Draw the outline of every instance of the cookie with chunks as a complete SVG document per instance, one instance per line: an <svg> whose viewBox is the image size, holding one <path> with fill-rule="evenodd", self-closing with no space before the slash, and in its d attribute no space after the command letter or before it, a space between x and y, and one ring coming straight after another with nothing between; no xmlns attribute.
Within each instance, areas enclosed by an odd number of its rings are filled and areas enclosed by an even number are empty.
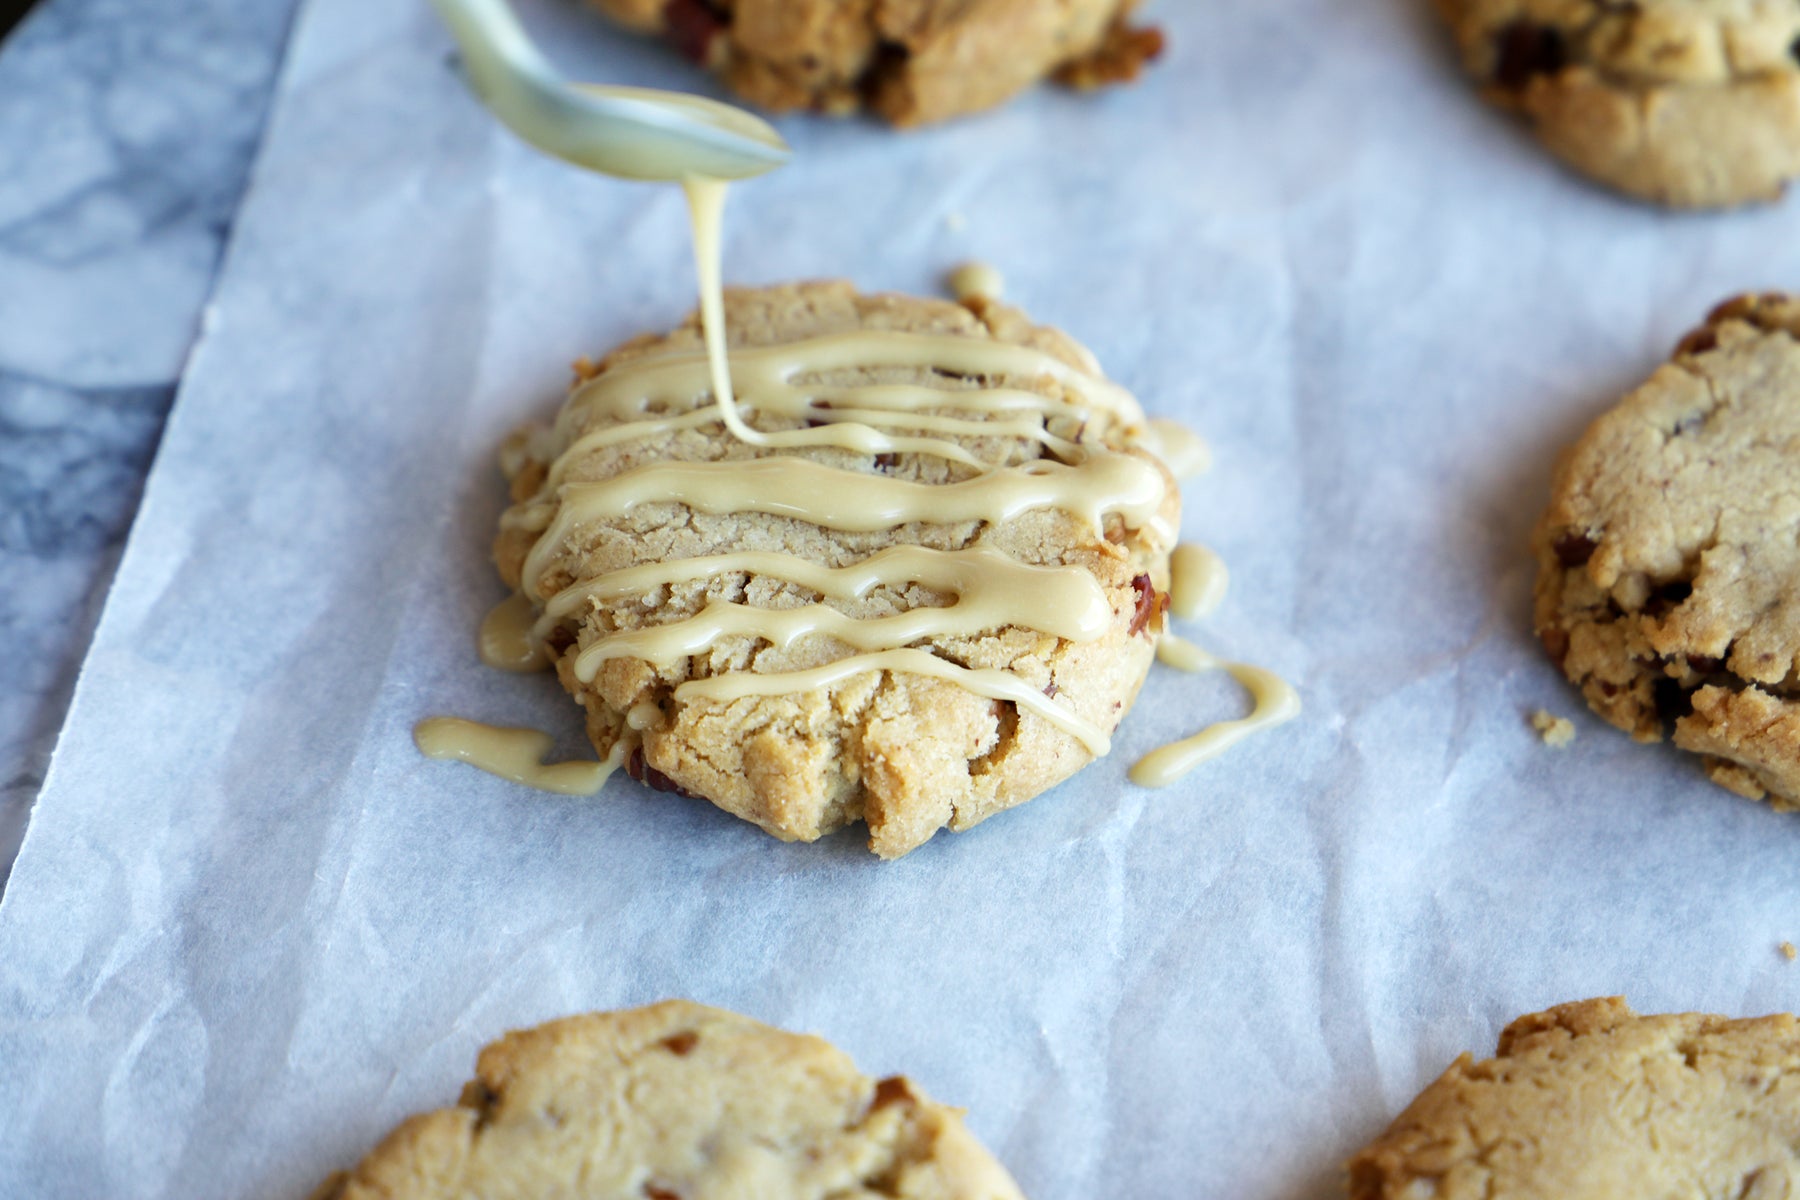
<svg viewBox="0 0 1800 1200"><path fill-rule="evenodd" d="M1496 1057L1477 1063L1466 1053L1407 1107L1386 1132L1348 1162L1350 1200L1616 1200L1623 1197L1715 1197L1736 1200L1774 1200L1800 1191L1800 1169L1792 1149L1800 1143L1800 1024L1789 1014L1738 1020L1702 1014L1639 1016L1618 997L1569 1003L1513 1021L1499 1037Z"/></svg>
<svg viewBox="0 0 1800 1200"><path fill-rule="evenodd" d="M860 819L881 857L904 855L945 825L957 831L1031 798L1104 752L1155 656L1180 501L1169 471L1142 445L1144 413L1075 342L999 304L860 294L844 283L814 283L726 293L734 401L728 414L712 391L697 322L625 344L579 380L553 425L517 436L503 458L515 495L495 545L500 574L529 599L561 680L584 707L595 748L657 788L704 798L785 840L809 841Z"/></svg>
<svg viewBox="0 0 1800 1200"><path fill-rule="evenodd" d="M717 72L733 90L751 102L774 111L807 109L842 115L867 109L900 127L921 125L993 107L1046 75L1080 88L1129 81L1162 50L1161 34L1127 22L1136 0L925 0L878 4L846 4L838 0L591 0L607 16L636 31L662 35L690 59Z"/></svg>
<svg viewBox="0 0 1800 1200"><path fill-rule="evenodd" d="M713 1196L778 1196L801 1200L907 1197L913 1200L1023 1200L1011 1178L965 1128L957 1111L935 1102L903 1076L874 1081L860 1074L843 1053L817 1037L791 1034L732 1013L684 1001L668 1001L638 1009L573 1017L511 1034L484 1049L457 1106L415 1116L398 1127L354 1170L326 1181L314 1200L460 1200L465 1197L521 1196L591 1200L665 1200Z"/></svg>
<svg viewBox="0 0 1800 1200"><path fill-rule="evenodd" d="M1800 4L1777 0L1435 0L1460 46L1465 65L1490 101L1525 118L1546 147L1581 173L1638 198L1677 207L1727 206L1775 198L1800 171Z"/></svg>
<svg viewBox="0 0 1800 1200"><path fill-rule="evenodd" d="M1800 299L1769 294L1739 297L1720 306L1648 381L1594 423L1563 457L1555 474L1551 503L1533 535L1538 560L1535 627L1546 648L1598 714L1643 742L1672 734L1675 745L1701 755L1714 782L1784 810L1800 807Z"/></svg>

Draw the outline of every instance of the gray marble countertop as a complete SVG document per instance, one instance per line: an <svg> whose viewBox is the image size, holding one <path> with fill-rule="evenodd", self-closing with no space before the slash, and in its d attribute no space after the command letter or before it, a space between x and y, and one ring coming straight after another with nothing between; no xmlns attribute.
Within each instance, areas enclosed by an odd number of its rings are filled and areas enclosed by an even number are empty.
<svg viewBox="0 0 1800 1200"><path fill-rule="evenodd" d="M253 160L296 0L47 0L0 45L0 889L16 853L204 306Z"/></svg>

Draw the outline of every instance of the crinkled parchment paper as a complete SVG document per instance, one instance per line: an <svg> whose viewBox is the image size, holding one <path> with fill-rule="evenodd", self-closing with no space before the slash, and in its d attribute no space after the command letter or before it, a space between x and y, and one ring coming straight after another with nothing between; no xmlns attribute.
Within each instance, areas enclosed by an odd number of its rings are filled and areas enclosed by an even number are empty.
<svg viewBox="0 0 1800 1200"><path fill-rule="evenodd" d="M1140 87L1081 98L1043 89L990 116L903 137L866 123L786 119L795 165L732 195L725 264L737 283L844 274L865 288L927 291L965 257L996 263L1020 304L1082 338L1153 413L1182 417L1212 438L1219 466L1186 489L1185 531L1225 555L1236 584L1219 615L1187 633L1294 680L1306 715L1158 793L1124 781L1136 754L1242 706L1229 680L1156 672L1112 756L1038 801L884 866L851 834L789 847L709 808L616 780L591 801L539 795L415 753L410 726L436 712L557 729L579 751L579 713L548 677L506 677L476 664L471 630L499 591L485 552L503 494L491 458L504 430L554 405L571 359L681 318L694 296L678 192L589 178L521 147L475 106L448 65L449 43L420 0L313 0L302 15L265 151L24 849L0 909L0 1195L298 1198L412 1111L451 1102L480 1045L510 1028L568 1012L686 995L830 1037L872 1072L907 1071L970 1118L1035 1198L1331 1196L1336 1164L1461 1049L1485 1050L1509 1016L1563 1000L1623 990L1638 1007L1748 1013L1800 1007L1800 972L1775 947L1800 935L1800 821L1720 792L1675 751L1634 745L1587 715L1529 638L1527 532L1544 500L1550 457L1726 292L1800 282L1797 207L1675 217L1616 200L1571 178L1466 91L1421 0L1161 1L1173 50ZM610 81L704 87L680 62L541 0L529 13L572 71ZM1546 749L1527 720L1540 705L1577 718L1573 747Z"/></svg>

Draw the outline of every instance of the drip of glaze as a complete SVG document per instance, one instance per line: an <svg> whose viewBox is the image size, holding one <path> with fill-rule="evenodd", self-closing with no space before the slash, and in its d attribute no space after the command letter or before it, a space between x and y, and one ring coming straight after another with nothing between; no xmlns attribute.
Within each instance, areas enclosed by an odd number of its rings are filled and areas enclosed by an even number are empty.
<svg viewBox="0 0 1800 1200"><path fill-rule="evenodd" d="M761 435L742 421L732 392L723 306L722 269L722 216L728 188L726 181L691 175L682 183L689 208L700 302L701 321L714 399L721 419L734 436L750 444L761 444Z"/></svg>
<svg viewBox="0 0 1800 1200"><path fill-rule="evenodd" d="M951 273L948 279L950 292L958 302L965 303L978 299L997 301L1004 295L1005 279L1001 272L989 264L978 261L970 261L962 264Z"/></svg>
<svg viewBox="0 0 1800 1200"><path fill-rule="evenodd" d="M1165 464L1178 481L1198 476L1210 469L1212 462L1210 446L1201 436L1175 420L1166 418L1154 418L1147 423L1148 436L1145 440L1150 448Z"/></svg>
<svg viewBox="0 0 1800 1200"><path fill-rule="evenodd" d="M1203 762L1210 760L1254 733L1283 724L1301 713L1300 697L1284 680L1262 668L1220 659L1194 644L1167 632L1158 645L1158 660L1184 671L1228 670L1253 696L1254 710L1244 718L1216 723L1190 737L1161 747L1141 758L1129 771L1129 779L1143 787L1163 787L1174 783Z"/></svg>
<svg viewBox="0 0 1800 1200"><path fill-rule="evenodd" d="M543 644L533 633L535 617L530 600L520 593L515 593L493 607L481 621L478 638L478 651L482 663L500 670L523 673L539 671L547 667L549 660Z"/></svg>
<svg viewBox="0 0 1800 1200"><path fill-rule="evenodd" d="M420 722L414 728L414 741L421 753L430 758L460 760L503 779L553 793L584 796L596 793L623 761L628 748L625 738L618 741L605 761L571 761L548 764L541 761L554 740L548 734L529 728L499 727L453 717L433 717Z"/></svg>
<svg viewBox="0 0 1800 1200"><path fill-rule="evenodd" d="M1215 611L1226 595L1229 582L1229 573L1222 559L1208 547L1194 543L1180 543L1171 554L1171 611L1178 617L1185 619L1203 618Z"/></svg>

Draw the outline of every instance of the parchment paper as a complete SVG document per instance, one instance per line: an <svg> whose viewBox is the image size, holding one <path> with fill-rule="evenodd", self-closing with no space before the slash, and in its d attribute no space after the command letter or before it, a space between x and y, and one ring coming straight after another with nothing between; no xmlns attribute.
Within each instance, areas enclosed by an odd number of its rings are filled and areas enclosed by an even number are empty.
<svg viewBox="0 0 1800 1200"><path fill-rule="evenodd" d="M1242 705L1228 680L1156 672L1111 757L1038 801L884 866L851 834L789 847L709 808L614 780L596 800L551 798L416 755L408 730L436 712L559 729L580 750L578 712L548 677L509 678L475 663L472 627L499 593L485 551L502 496L491 453L509 426L554 404L570 359L681 318L694 296L679 194L585 177L515 143L472 102L446 64L450 44L418 0L313 0L303 13L265 152L0 918L0 1195L26 1197L299 1197L413 1111L452 1102L480 1044L546 1017L682 994L830 1037L872 1072L906 1071L969 1118L1033 1196L1329 1197L1337 1163L1462 1049L1485 1052L1508 1017L1563 1000L1624 991L1640 1009L1751 1013L1800 1007L1800 973L1775 947L1800 935L1800 822L1718 791L1679 753L1636 745L1587 715L1529 638L1526 533L1545 499L1549 457L1729 291L1800 282L1795 204L1719 216L1670 216L1608 197L1549 163L1517 128L1474 102L1418 0L1162 1L1173 50L1139 88L1080 98L1044 89L993 115L902 138L865 122L783 121L798 161L733 195L725 264L738 283L845 274L866 288L933 291L945 269L974 255L1000 266L1017 302L1082 338L1153 413L1181 417L1211 436L1219 466L1186 490L1185 532L1220 549L1236 583L1217 618L1185 632L1294 680L1307 713L1160 793L1124 781L1135 755ZM702 87L680 62L545 1L529 12L567 67L594 79ZM1575 717L1577 743L1549 751L1526 724L1539 705Z"/></svg>

